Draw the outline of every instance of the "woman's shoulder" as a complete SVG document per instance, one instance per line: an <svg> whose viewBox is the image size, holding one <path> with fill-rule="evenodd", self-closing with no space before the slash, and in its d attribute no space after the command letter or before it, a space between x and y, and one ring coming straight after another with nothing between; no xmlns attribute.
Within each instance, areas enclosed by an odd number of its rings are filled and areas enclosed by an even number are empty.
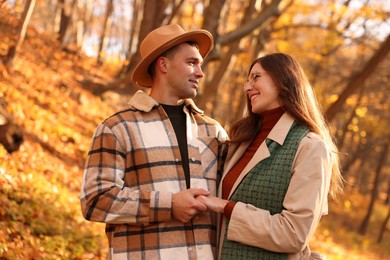
<svg viewBox="0 0 390 260"><path fill-rule="evenodd" d="M327 149L328 149L326 144L323 139L319 134L313 132L309 132L301 141L299 145L298 150L302 150L302 149L314 151L321 151L325 153L328 153Z"/></svg>
<svg viewBox="0 0 390 260"><path fill-rule="evenodd" d="M324 143L324 142L320 135L316 133L309 131L311 132L308 132L306 136L305 135L304 139L307 139L308 142L317 142Z"/></svg>

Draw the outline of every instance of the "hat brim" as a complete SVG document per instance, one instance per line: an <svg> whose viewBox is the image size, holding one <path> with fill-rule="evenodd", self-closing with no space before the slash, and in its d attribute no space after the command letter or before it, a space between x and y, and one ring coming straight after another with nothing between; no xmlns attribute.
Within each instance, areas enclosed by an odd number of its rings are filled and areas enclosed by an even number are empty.
<svg viewBox="0 0 390 260"><path fill-rule="evenodd" d="M185 33L167 42L158 48L151 52L141 60L134 70L132 74L132 78L133 82L139 86L144 87L152 87L152 80L151 76L148 72L148 69L151 63L163 53L173 47L177 45L188 41L192 41L197 43L201 55L204 59L210 51L213 45L213 40L212 36L208 31L204 30L198 30Z"/></svg>

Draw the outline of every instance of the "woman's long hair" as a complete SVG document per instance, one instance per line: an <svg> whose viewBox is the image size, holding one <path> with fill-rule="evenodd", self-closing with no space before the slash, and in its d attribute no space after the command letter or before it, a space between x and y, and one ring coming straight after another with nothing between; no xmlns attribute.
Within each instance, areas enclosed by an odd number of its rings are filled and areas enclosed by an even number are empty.
<svg viewBox="0 0 390 260"><path fill-rule="evenodd" d="M313 132L319 135L323 140L328 149L332 154L333 165L330 192L332 197L342 192L343 182L339 166L339 152L330 132L330 128L326 122L321 111L312 88L303 70L297 61L287 54L281 53L274 53L256 59L251 65L249 70L249 74L253 66L258 63L273 79L276 84L280 89L279 95L284 109L295 117L297 121L306 126ZM243 118L232 125L229 134L231 143L243 142L252 140L258 131L261 125L261 117L257 114L253 113L251 103L247 96L247 115Z"/></svg>

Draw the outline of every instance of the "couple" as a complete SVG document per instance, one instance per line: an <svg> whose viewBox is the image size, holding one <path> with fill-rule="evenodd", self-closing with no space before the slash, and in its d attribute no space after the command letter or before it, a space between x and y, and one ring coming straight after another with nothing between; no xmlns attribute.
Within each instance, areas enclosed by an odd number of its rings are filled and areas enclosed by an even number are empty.
<svg viewBox="0 0 390 260"><path fill-rule="evenodd" d="M150 94L140 90L132 97L127 108L111 116L98 126L93 137L86 164L81 192L81 206L84 217L88 220L106 223L110 259L308 259L316 256L309 248L309 243L322 215L327 214L327 193L337 192L341 187L341 181L337 151L317 104L312 90L299 64L288 55L280 53L270 54L255 60L251 66L243 90L247 96L247 116L232 125L228 135L219 123L203 114L190 98L196 97L199 81L204 75L201 68L202 62L213 46L212 34L204 30L185 32L179 25L168 25L156 29L147 35L140 46L142 59L133 72L133 80L138 86L150 88ZM222 180L218 182L222 168L224 164Z"/></svg>

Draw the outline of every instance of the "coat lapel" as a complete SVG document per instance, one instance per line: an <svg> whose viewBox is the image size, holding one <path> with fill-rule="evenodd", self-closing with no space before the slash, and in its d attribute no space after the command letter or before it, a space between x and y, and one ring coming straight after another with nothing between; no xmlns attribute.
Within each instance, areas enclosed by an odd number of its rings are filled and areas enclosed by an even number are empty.
<svg viewBox="0 0 390 260"><path fill-rule="evenodd" d="M294 118L287 111L279 120L271 131L267 138L272 140L282 145L287 135L290 128L294 121ZM229 147L226 166L224 172L220 185L218 193L220 197L222 194L222 184L223 180L226 175L240 159L247 149L251 142L246 142L239 145L236 144ZM235 182L229 195L229 199L233 193L242 180L256 164L270 156L269 150L265 142L263 142L252 158L248 163Z"/></svg>

